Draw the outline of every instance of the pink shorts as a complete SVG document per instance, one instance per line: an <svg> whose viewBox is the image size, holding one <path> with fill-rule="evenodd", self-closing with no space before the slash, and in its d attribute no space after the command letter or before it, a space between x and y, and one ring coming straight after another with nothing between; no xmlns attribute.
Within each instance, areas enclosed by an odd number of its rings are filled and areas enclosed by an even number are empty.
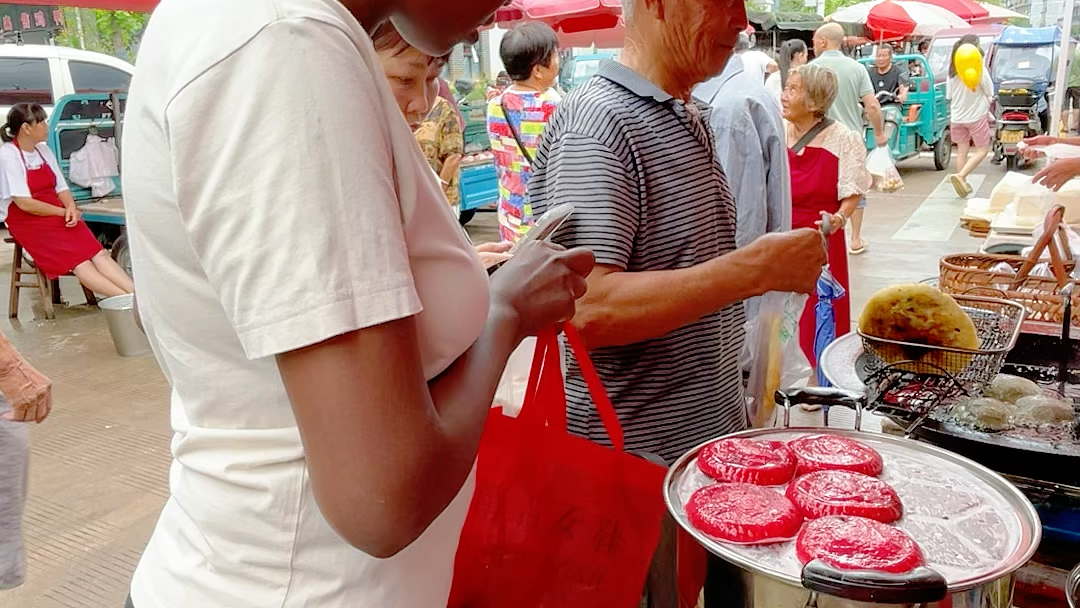
<svg viewBox="0 0 1080 608"><path fill-rule="evenodd" d="M989 118L987 117L973 123L952 123L950 130L951 140L955 143L964 143L971 142L976 148L984 148L989 146L992 136L990 127Z"/></svg>

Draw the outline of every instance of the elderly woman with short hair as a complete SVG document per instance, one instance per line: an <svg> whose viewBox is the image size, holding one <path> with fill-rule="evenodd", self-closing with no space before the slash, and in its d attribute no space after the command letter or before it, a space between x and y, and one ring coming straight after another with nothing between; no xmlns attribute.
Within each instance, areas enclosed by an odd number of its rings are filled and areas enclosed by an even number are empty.
<svg viewBox="0 0 1080 608"><path fill-rule="evenodd" d="M806 228L821 225L823 212L829 214L829 225L833 228L828 247L831 273L845 288L849 290L847 255L844 239L843 228L855 210L861 197L870 187L872 180L865 167L865 148L861 136L826 116L837 94L837 76L826 67L809 64L792 69L782 96L783 115L785 119L792 187L792 228ZM802 318L800 342L805 353L813 362L815 295L811 296ZM835 302L837 332L840 336L849 332L851 320L849 299L846 295Z"/></svg>

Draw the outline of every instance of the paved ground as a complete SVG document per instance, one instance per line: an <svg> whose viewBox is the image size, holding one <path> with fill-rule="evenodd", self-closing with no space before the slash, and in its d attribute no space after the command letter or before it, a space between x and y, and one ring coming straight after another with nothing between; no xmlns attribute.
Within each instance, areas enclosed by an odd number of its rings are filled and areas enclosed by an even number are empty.
<svg viewBox="0 0 1080 608"><path fill-rule="evenodd" d="M59 310L56 321L46 321L30 304L34 293L24 294L18 321L0 322L0 328L32 362L55 380L55 412L46 423L32 429L33 454L30 497L25 518L29 563L28 582L20 589L0 593L0 608L120 608L127 584L167 493L167 470L169 463L168 388L152 357L126 359L116 356L102 314L81 304L84 298L73 279L64 279L63 295L76 305ZM945 174L933 171L930 159L918 159L902 166L907 188L897 194L871 196L865 232L872 249L852 262L854 310L881 286L904 281L916 281L937 274L937 260L943 253L974 249L977 243L955 227L963 205L947 188L938 188ZM494 214L483 213L469 227L477 242L494 239ZM11 250L0 248L0 285L6 285L10 270ZM1001 168L985 166L984 197L1003 172Z"/></svg>

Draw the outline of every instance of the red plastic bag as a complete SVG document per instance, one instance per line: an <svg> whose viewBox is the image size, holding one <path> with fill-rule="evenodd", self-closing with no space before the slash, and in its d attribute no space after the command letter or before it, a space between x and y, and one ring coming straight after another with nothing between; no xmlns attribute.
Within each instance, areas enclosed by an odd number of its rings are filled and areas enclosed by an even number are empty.
<svg viewBox="0 0 1080 608"><path fill-rule="evenodd" d="M665 512L663 497L664 468L624 452L622 428L580 338L567 325L566 332L602 420L615 448L610 449L567 433L565 396L556 331L539 336L524 407L516 420L492 410L481 440L477 466L477 485L456 557L449 608L636 608L640 601Z"/></svg>

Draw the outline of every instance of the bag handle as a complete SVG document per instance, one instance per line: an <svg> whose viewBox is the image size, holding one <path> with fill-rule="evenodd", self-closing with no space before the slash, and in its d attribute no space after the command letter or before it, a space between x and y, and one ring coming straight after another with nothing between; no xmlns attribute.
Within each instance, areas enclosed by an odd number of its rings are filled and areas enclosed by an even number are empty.
<svg viewBox="0 0 1080 608"><path fill-rule="evenodd" d="M558 342L559 329L565 334L569 346L577 360L594 405L616 451L625 452L625 439L622 427L612 403L592 362L585 344L577 332L568 322L560 326L554 326L537 336L537 344L524 403L519 418L530 423L566 431L566 411L565 388Z"/></svg>
<svg viewBox="0 0 1080 608"><path fill-rule="evenodd" d="M1027 279L1034 268L1040 261L1043 252L1049 249L1052 270L1059 289L1070 281L1069 276L1065 269L1065 260L1072 260L1072 253L1068 243L1068 238L1065 228L1062 224L1065 210L1062 205L1055 205L1047 215L1044 221L1044 228L1043 233L1022 265L1014 280L1014 284L1017 288Z"/></svg>
<svg viewBox="0 0 1080 608"><path fill-rule="evenodd" d="M530 168L534 163L534 159L523 143L517 128L514 126L509 113L505 104L505 91L500 97L499 103L503 110L503 112L512 135L518 147L529 164ZM522 120L524 120L524 112L522 112Z"/></svg>

